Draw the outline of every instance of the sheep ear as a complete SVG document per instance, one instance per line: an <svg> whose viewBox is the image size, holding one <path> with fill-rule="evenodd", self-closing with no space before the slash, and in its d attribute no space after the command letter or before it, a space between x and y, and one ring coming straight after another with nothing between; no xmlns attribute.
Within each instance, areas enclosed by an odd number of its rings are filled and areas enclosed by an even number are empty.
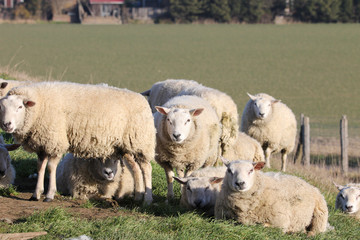
<svg viewBox="0 0 360 240"><path fill-rule="evenodd" d="M249 93L247 93L247 94L251 100L255 100L257 98Z"/></svg>
<svg viewBox="0 0 360 240"><path fill-rule="evenodd" d="M163 107L159 106L155 106L156 110L160 113L164 115L167 115L169 113L170 109L168 108Z"/></svg>
<svg viewBox="0 0 360 240"><path fill-rule="evenodd" d="M222 156L220 158L222 162L223 162L225 166L228 166L229 165L231 161L227 159Z"/></svg>
<svg viewBox="0 0 360 240"><path fill-rule="evenodd" d="M141 93L140 94L144 96L148 96L146 97L150 96L150 94L151 90L147 90Z"/></svg>
<svg viewBox="0 0 360 240"><path fill-rule="evenodd" d="M281 102L281 100L275 99L277 100L272 100L272 104L275 104Z"/></svg>
<svg viewBox="0 0 360 240"><path fill-rule="evenodd" d="M8 82L2 82L0 86L1 89L7 88L6 87L8 84Z"/></svg>
<svg viewBox="0 0 360 240"><path fill-rule="evenodd" d="M172 177L178 182L181 184L185 184L183 185L187 184L188 180L187 178L175 177L176 176Z"/></svg>
<svg viewBox="0 0 360 240"><path fill-rule="evenodd" d="M192 109L189 111L192 116L197 116L201 114L203 112L204 108L200 108L196 109Z"/></svg>
<svg viewBox="0 0 360 240"><path fill-rule="evenodd" d="M254 169L256 170L260 170L265 166L265 162L253 162Z"/></svg>
<svg viewBox="0 0 360 240"><path fill-rule="evenodd" d="M336 184L333 180L333 183L338 190L340 191L344 188L346 187L344 186Z"/></svg>
<svg viewBox="0 0 360 240"><path fill-rule="evenodd" d="M7 144L3 146L9 151L12 151L17 149L22 145L20 144Z"/></svg>
<svg viewBox="0 0 360 240"><path fill-rule="evenodd" d="M214 177L213 177L209 179L210 184L214 185L213 184L221 183L222 182L224 178Z"/></svg>
<svg viewBox="0 0 360 240"><path fill-rule="evenodd" d="M35 104L36 103L30 100L24 100L23 104L24 104L25 107L33 107Z"/></svg>

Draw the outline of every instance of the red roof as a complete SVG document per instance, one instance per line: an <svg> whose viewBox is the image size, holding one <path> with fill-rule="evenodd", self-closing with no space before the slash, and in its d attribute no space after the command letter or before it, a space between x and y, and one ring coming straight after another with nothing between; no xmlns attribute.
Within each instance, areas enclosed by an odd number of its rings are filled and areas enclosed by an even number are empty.
<svg viewBox="0 0 360 240"><path fill-rule="evenodd" d="M124 2L124 0L90 0L90 4L123 4Z"/></svg>

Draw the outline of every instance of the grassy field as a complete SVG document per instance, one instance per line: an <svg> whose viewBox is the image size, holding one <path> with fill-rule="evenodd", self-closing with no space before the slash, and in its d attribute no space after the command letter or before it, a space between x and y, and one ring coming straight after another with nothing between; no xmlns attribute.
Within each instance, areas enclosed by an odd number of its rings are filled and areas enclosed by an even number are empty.
<svg viewBox="0 0 360 240"><path fill-rule="evenodd" d="M97 83L102 82L140 92L149 88L154 82L171 78L194 79L208 86L220 89L233 97L237 104L240 113L248 99L246 93L266 92L280 99L292 108L298 118L301 112L310 117L314 135L338 136L338 126L341 115L346 114L349 120L349 136L360 136L359 88L360 84L360 49L359 45L360 33L358 24L311 25L305 24L280 26L272 25L139 25L105 26L57 25L48 24L32 25L13 25L1 24L0 29L0 67L18 65L17 69L34 76L86 83Z"/></svg>

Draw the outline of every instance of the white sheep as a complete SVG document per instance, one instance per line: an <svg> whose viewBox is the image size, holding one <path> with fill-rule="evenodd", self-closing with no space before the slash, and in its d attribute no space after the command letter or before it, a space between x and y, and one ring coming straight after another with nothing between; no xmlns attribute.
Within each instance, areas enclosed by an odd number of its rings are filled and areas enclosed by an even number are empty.
<svg viewBox="0 0 360 240"><path fill-rule="evenodd" d="M148 100L153 112L156 112L155 106L161 106L167 102L170 99L176 96L187 95L192 95L200 97L208 101L215 111L222 125L221 144L221 150L223 155L226 152L228 147L236 140L237 134L239 128L238 121L238 113L236 104L230 96L216 89L206 87L193 80L183 80L170 79L155 83L150 89L142 93L144 96L148 96Z"/></svg>
<svg viewBox="0 0 360 240"><path fill-rule="evenodd" d="M355 217L355 218L360 220L360 183L350 183L344 186L334 183L334 185L338 188L339 192L336 198L335 209L339 209L348 214Z"/></svg>
<svg viewBox="0 0 360 240"><path fill-rule="evenodd" d="M309 235L313 235L327 230L328 210L326 202L319 190L298 177L287 175L280 173L263 173L259 170L263 168L266 163L262 162L256 163L244 160L230 161L223 159L224 163L227 167L227 171L219 194L215 206L215 217L218 219L233 219L245 225L262 224L266 226L281 228L283 232L301 232L307 230Z"/></svg>
<svg viewBox="0 0 360 240"><path fill-rule="evenodd" d="M114 197L120 199L125 196L133 195L134 191L134 180L132 171L127 162L120 159L112 158L108 158L104 159L98 158L83 159L77 158L72 154L68 153L59 164L57 168L57 188L59 192L66 195L70 195L75 198L83 199L100 198L108 199Z"/></svg>
<svg viewBox="0 0 360 240"><path fill-rule="evenodd" d="M265 161L264 153L262 148L259 142L253 138L242 132L238 132L238 135L235 142L231 145L230 145L228 149L223 155L223 157L229 160L233 160L242 159L251 160L255 162L261 162Z"/></svg>
<svg viewBox="0 0 360 240"><path fill-rule="evenodd" d="M190 209L200 209L204 211L209 216L214 216L214 208L217 196L220 191L223 178L224 178L227 169L224 165L219 167L209 167L203 168L193 172L190 176L181 178L182 177L173 177L181 184L182 184L180 204Z"/></svg>
<svg viewBox="0 0 360 240"><path fill-rule="evenodd" d="M17 87L9 91L8 95L0 100L0 125L3 130L12 134L16 141L22 145L26 151L38 153L38 179L35 191L31 200L39 200L44 188L44 175L47 164L50 176L48 192L44 201L51 201L56 191L56 168L63 154L68 151L74 153L75 157L88 158L105 158L111 156L122 156L128 162L136 162L134 172L136 188L135 199L140 200L142 196L140 181L142 174L146 189L144 199L145 203L152 203L151 168L150 162L155 156L155 130L152 113L146 100L142 95L125 89L119 89L111 87L63 82L43 82L30 85Z"/></svg>
<svg viewBox="0 0 360 240"><path fill-rule="evenodd" d="M4 97L8 92L11 89L18 86L31 84L34 82L29 81L25 81L9 80L5 80L1 78L0 79L0 98Z"/></svg>
<svg viewBox="0 0 360 240"><path fill-rule="evenodd" d="M282 171L286 171L286 166L287 154L293 151L295 145L296 133L297 128L295 115L293 113L286 105L267 94L263 93L259 93L254 96L248 93L250 99L247 103L244 109L241 121L241 130L260 142L265 153L266 166L270 168L270 159L271 153L281 152L282 156Z"/></svg>
<svg viewBox="0 0 360 240"><path fill-rule="evenodd" d="M177 172L180 177L189 176L193 171L202 167L211 166L217 161L219 153L219 139L221 130L217 115L208 102L201 98L194 96L181 96L172 98L161 107L159 106L156 107L157 111L154 115L155 126L157 130L156 139L156 155L155 159L164 169L166 174L168 186L168 192L167 197L172 198L174 194L173 191L173 178L174 174L173 169L176 168Z"/></svg>
<svg viewBox="0 0 360 240"><path fill-rule="evenodd" d="M15 150L21 146L20 144L5 144L4 140L2 136L0 136L0 188L7 187L12 184L14 184L15 176L16 176L16 172L12 164L11 163L11 158L8 151L12 151Z"/></svg>

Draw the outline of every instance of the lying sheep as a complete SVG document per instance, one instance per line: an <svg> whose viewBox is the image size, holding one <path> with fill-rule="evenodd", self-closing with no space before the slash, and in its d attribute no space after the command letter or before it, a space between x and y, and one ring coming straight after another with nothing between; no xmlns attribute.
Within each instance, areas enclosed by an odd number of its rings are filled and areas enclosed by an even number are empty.
<svg viewBox="0 0 360 240"><path fill-rule="evenodd" d="M153 112L156 112L155 106L161 106L167 102L170 99L176 96L187 95L191 95L200 97L208 101L215 111L222 125L221 144L222 155L226 152L229 146L236 140L237 134L239 128L238 123L238 114L236 105L230 96L218 90L204 86L192 80L181 80L169 79L164 81L155 83L150 89L142 93L144 96L148 96L148 100Z"/></svg>
<svg viewBox="0 0 360 240"><path fill-rule="evenodd" d="M2 136L0 136L0 186L1 188L6 187L14 183L16 172L12 164L11 163L11 159L9 154L8 151L12 151L15 150L21 146L20 144L5 144L4 140Z"/></svg>
<svg viewBox="0 0 360 240"><path fill-rule="evenodd" d="M4 97L8 92L11 89L18 86L31 84L34 82L29 81L25 81L9 80L5 80L0 78L0 98Z"/></svg>
<svg viewBox="0 0 360 240"><path fill-rule="evenodd" d="M339 209L348 214L355 217L355 218L360 220L360 184L358 183L350 183L344 186L334 183L334 185L338 188L339 192L336 198L335 209Z"/></svg>
<svg viewBox="0 0 360 240"><path fill-rule="evenodd" d="M285 232L301 232L307 230L309 235L313 235L327 230L328 212L326 201L319 190L298 177L277 173L263 173L259 170L263 168L265 163L261 162L255 163L243 160L231 161L224 159L224 163L227 167L227 171L219 194L215 206L215 217L218 219L227 218L236 220L240 223L248 225L261 224L268 226L281 228Z"/></svg>
<svg viewBox="0 0 360 240"><path fill-rule="evenodd" d="M143 192L140 185L142 175L146 187L144 199L145 203L152 203L151 168L150 160L154 159L155 151L155 131L152 114L146 99L141 95L125 89L119 89L111 87L63 82L43 82L30 85L17 87L9 91L8 95L0 100L0 125L3 130L12 134L16 141L22 144L26 151L38 153L38 179L35 191L31 200L39 200L44 188L44 175L47 164L50 176L48 192L44 201L51 201L56 191L56 168L63 154L68 151L74 153L75 157L88 158L106 158L112 156L118 157L122 155L127 162L136 162L134 172L136 188L135 199L140 200Z"/></svg>
<svg viewBox="0 0 360 240"><path fill-rule="evenodd" d="M224 165L220 167L209 167L203 168L193 172L189 177L174 177L174 179L183 185L182 190L180 204L190 209L200 209L204 211L209 216L214 216L214 208L217 196L220 191L221 185L227 169Z"/></svg>
<svg viewBox="0 0 360 240"><path fill-rule="evenodd" d="M233 143L223 155L223 157L227 159L232 160L242 159L251 160L255 162L261 162L265 161L264 153L259 142L258 141L242 132L238 132L238 135L235 142Z"/></svg>
<svg viewBox="0 0 360 240"><path fill-rule="evenodd" d="M207 101L201 98L194 96L182 96L172 98L161 107L159 106L156 107L157 111L154 115L155 126L157 130L156 145L156 155L155 159L164 169L166 174L168 186L168 192L167 197L172 198L174 194L173 191L173 178L174 174L173 169L176 168L177 172L180 177L188 176L195 170L201 167L212 166L217 160L219 153L219 139L221 131L219 122L216 114Z"/></svg>
<svg viewBox="0 0 360 240"><path fill-rule="evenodd" d="M281 152L282 156L282 171L286 171L286 166L287 154L293 151L295 145L296 131L296 120L294 115L290 108L289 108L278 100L267 94L263 93L259 93L254 96L248 93L250 99L247 103L243 112L241 123L241 130L260 142L265 153L266 166L270 168L270 153Z"/></svg>
<svg viewBox="0 0 360 240"><path fill-rule="evenodd" d="M66 195L70 195L75 198L84 199L99 198L103 198L105 199L115 197L116 199L120 199L125 196L134 194L134 181L133 174L127 162L120 159L116 159L108 158L104 159L98 158L83 159L77 158L72 154L68 153L59 164L56 171L57 179L57 188L59 192Z"/></svg>

